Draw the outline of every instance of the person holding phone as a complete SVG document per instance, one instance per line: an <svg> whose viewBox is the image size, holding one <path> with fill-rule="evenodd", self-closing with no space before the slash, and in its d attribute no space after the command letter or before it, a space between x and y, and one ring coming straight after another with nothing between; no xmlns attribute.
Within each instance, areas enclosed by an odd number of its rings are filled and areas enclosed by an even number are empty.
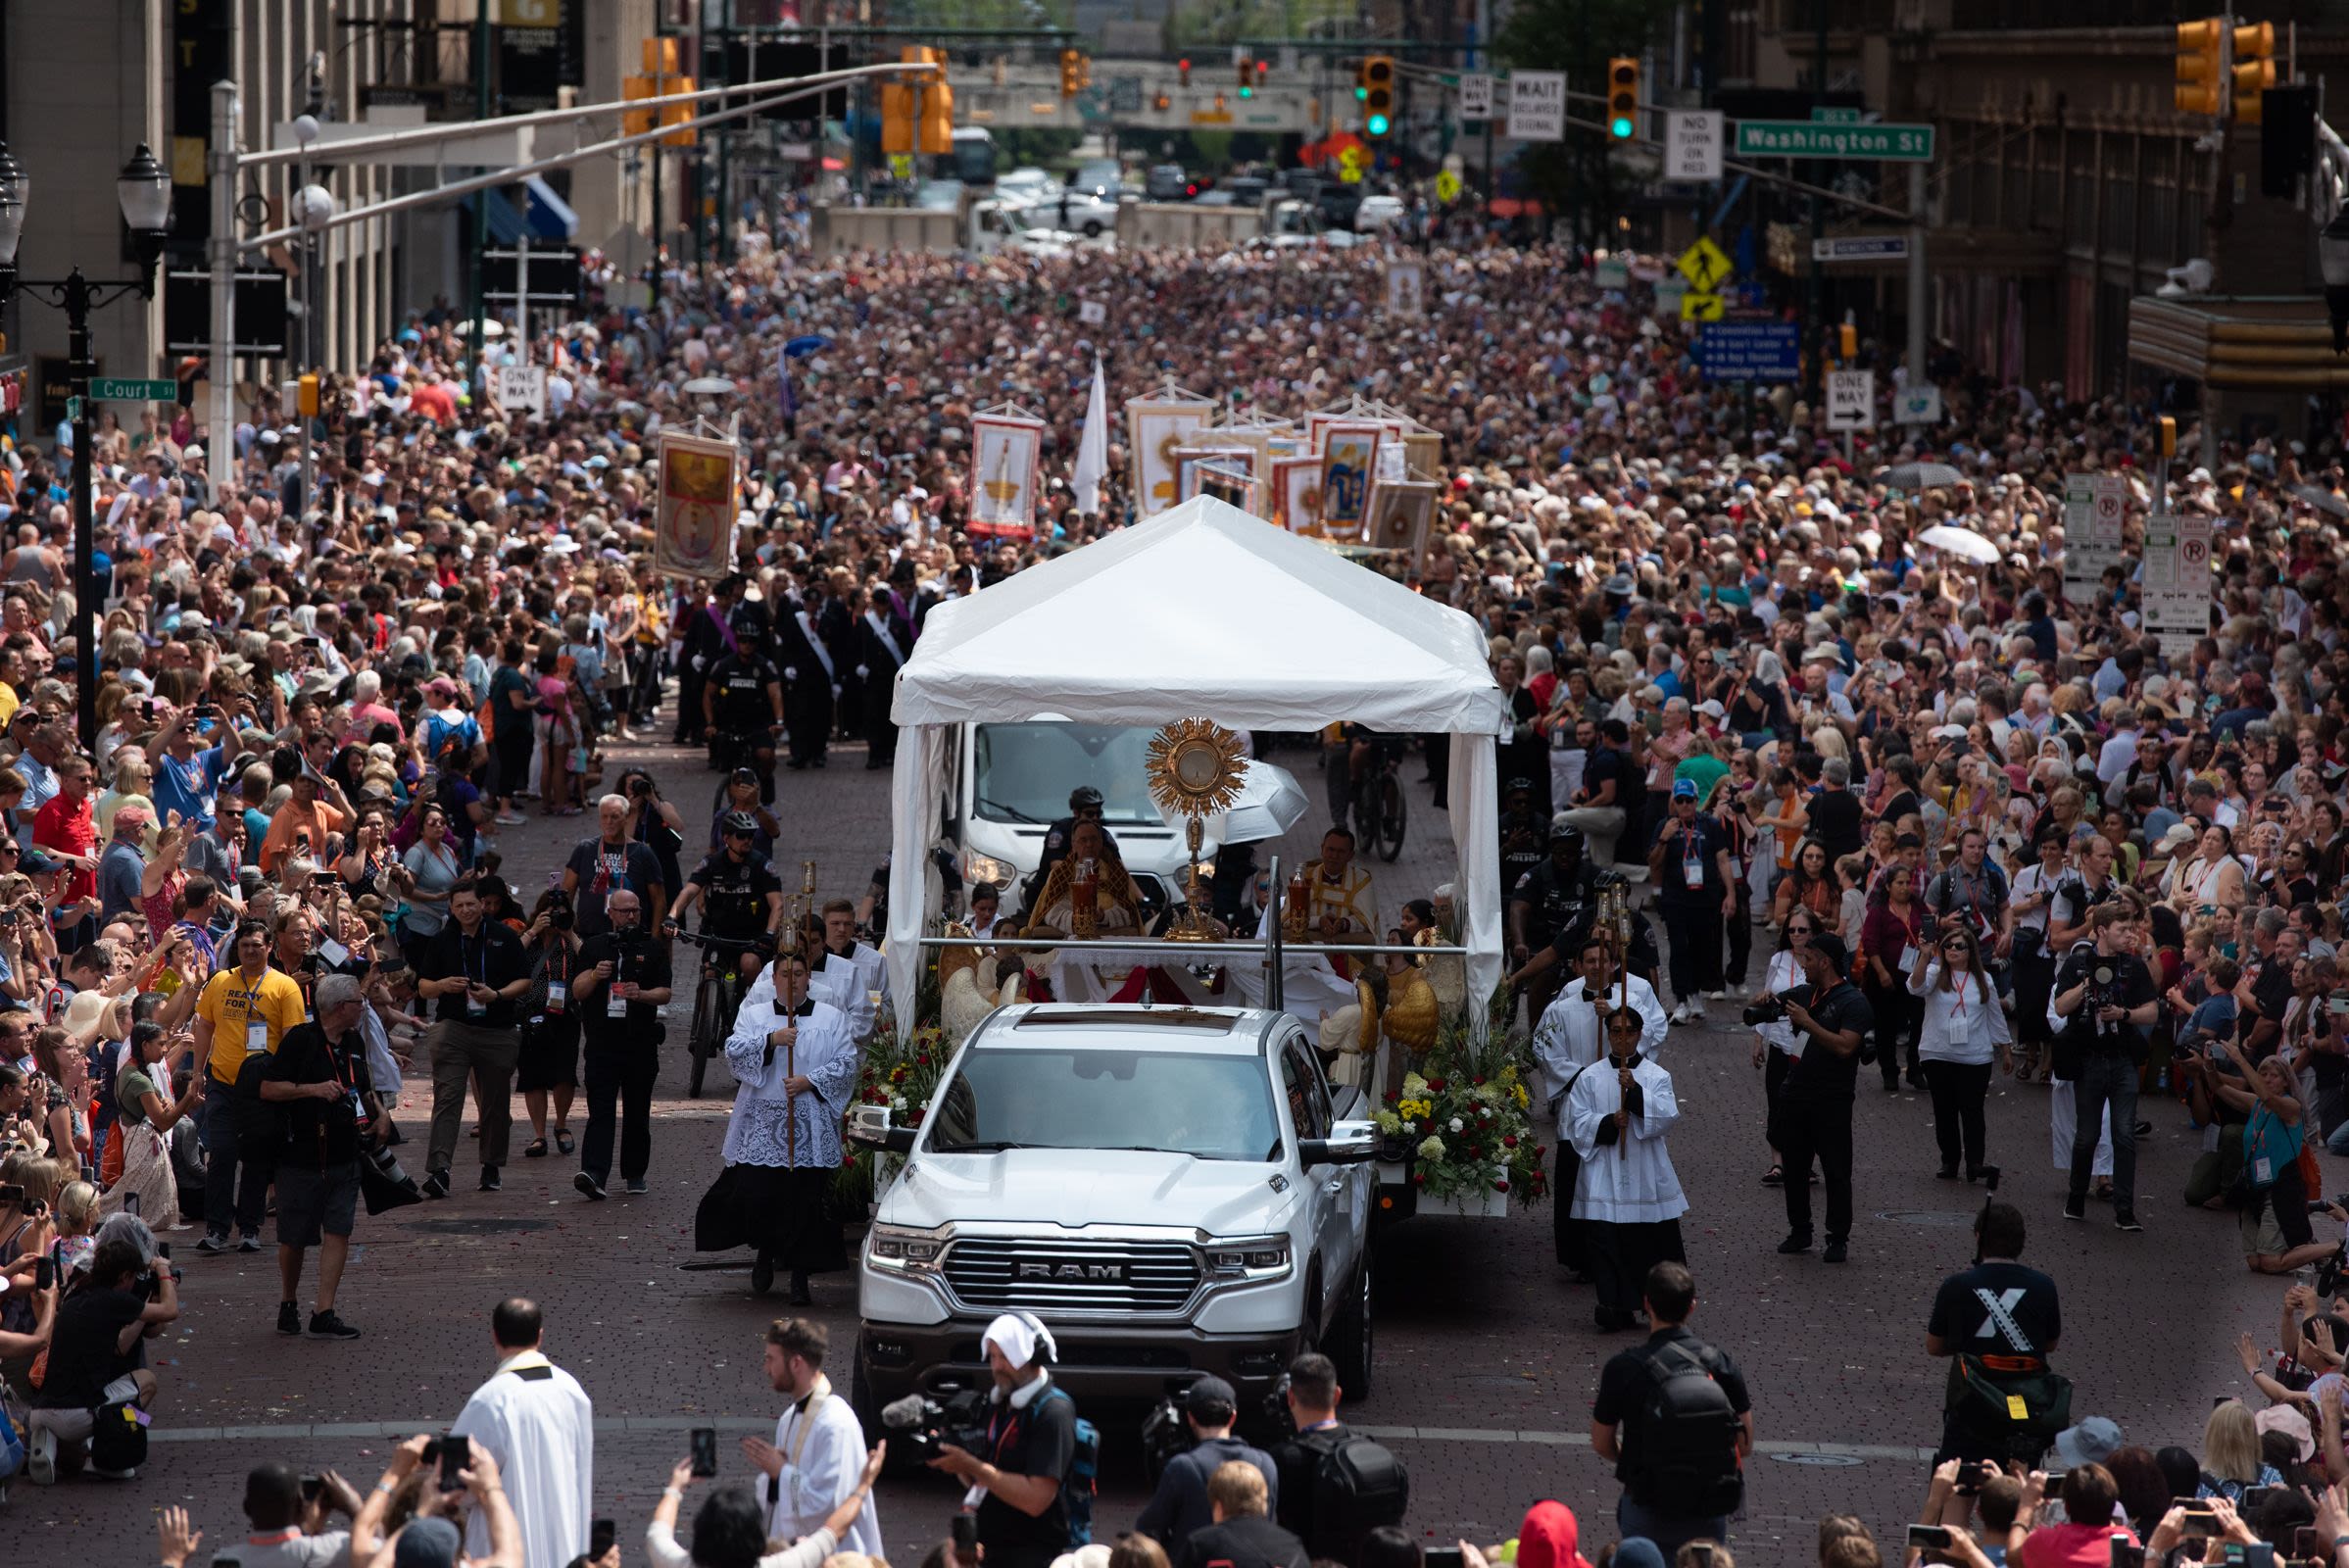
<svg viewBox="0 0 2349 1568"><path fill-rule="evenodd" d="M443 1456L445 1441L418 1434L400 1445L385 1472L367 1496L351 1527L350 1562L372 1563L381 1558L404 1565L443 1565L447 1568L525 1568L525 1552L519 1522L495 1456L476 1445L465 1446L452 1486L443 1463L443 1481L437 1488L421 1480L426 1465ZM415 1511L408 1523L386 1537L383 1524L402 1502L413 1503ZM488 1544L468 1552L461 1549L469 1503L471 1528Z"/></svg>
<svg viewBox="0 0 2349 1568"><path fill-rule="evenodd" d="M239 1568L330 1568L349 1559L351 1529L325 1529L328 1518L338 1512L348 1521L357 1519L365 1503L354 1488L332 1470L307 1477L282 1460L256 1465L248 1474L242 1502L250 1529L245 1544L216 1552L215 1563L235 1562Z"/></svg>
<svg viewBox="0 0 2349 1568"><path fill-rule="evenodd" d="M857 1516L870 1508L870 1491L880 1475L886 1445L877 1445L864 1459L856 1485L820 1523L782 1551L766 1552L768 1518L764 1505L748 1488L738 1485L723 1486L703 1502L695 1517L693 1545L690 1551L678 1544L674 1530L686 1489L699 1474L691 1456L676 1461L645 1533L646 1558L657 1568L815 1568L840 1549Z"/></svg>
<svg viewBox="0 0 2349 1568"><path fill-rule="evenodd" d="M517 1296L500 1302L491 1315L490 1328L497 1364L495 1373L473 1393L450 1430L449 1440L468 1440L475 1453L492 1457L496 1473L508 1479L513 1511L525 1546L516 1560L521 1568L565 1568L587 1544L593 1484L593 1403L575 1379L542 1353L543 1317L537 1302ZM467 1548L477 1556L492 1550L493 1538L489 1523L476 1513L468 1527Z"/></svg>

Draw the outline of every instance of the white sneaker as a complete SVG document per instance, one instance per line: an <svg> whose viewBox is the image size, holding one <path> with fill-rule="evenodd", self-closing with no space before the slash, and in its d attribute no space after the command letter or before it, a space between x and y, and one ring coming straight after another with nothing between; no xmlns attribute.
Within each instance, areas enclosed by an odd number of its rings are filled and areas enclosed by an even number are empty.
<svg viewBox="0 0 2349 1568"><path fill-rule="evenodd" d="M1689 1010L1687 1003L1681 1003L1675 1006L1669 1016L1669 1021L1673 1024L1684 1024L1689 1021Z"/></svg>
<svg viewBox="0 0 2349 1568"><path fill-rule="evenodd" d="M27 1476L36 1486L55 1485L59 1441L55 1432L45 1427L35 1426L30 1435L27 1457Z"/></svg>
<svg viewBox="0 0 2349 1568"><path fill-rule="evenodd" d="M1687 1004L1690 1020L1695 1021L1704 1019L1705 1015L1702 997L1690 999Z"/></svg>
<svg viewBox="0 0 2349 1568"><path fill-rule="evenodd" d="M1726 1000L1727 994L1726 990L1716 990L1705 993L1706 1000L1721 1001Z"/></svg>

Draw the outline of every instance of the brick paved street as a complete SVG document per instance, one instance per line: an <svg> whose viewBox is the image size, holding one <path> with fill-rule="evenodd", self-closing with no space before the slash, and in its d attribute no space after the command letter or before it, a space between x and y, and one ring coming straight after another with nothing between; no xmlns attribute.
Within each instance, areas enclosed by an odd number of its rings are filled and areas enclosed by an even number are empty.
<svg viewBox="0 0 2349 1568"><path fill-rule="evenodd" d="M155 1348L165 1389L150 1465L134 1485L18 1486L0 1515L0 1564L149 1562L153 1509L184 1502L218 1544L236 1539L242 1471L265 1456L337 1468L364 1488L388 1452L387 1435L444 1424L492 1364L485 1313L500 1295L526 1290L547 1307L550 1353L579 1376L598 1403L597 1513L618 1516L629 1550L689 1426L764 1430L778 1405L758 1377L759 1328L782 1306L750 1299L742 1272L684 1272L693 1205L713 1172L729 1090L721 1064L703 1102L682 1099L682 1022L670 1026L649 1196L589 1206L570 1190L571 1161L515 1159L500 1195L478 1194L462 1162L453 1199L362 1223L341 1307L367 1337L349 1346L275 1335L273 1257L186 1257L185 1321ZM1738 1357L1754 1390L1763 1449L1733 1543L1744 1563L1803 1563L1820 1512L1850 1507L1894 1536L1922 1491L1915 1449L1936 1443L1943 1366L1922 1354L1924 1315L1937 1279L1968 1261L1978 1190L1936 1181L1926 1100L1863 1087L1858 1112L1860 1216L1847 1268L1773 1253L1785 1225L1777 1193L1762 1188L1761 1089L1731 1007L1715 1004L1711 1025L1676 1030L1666 1052L1685 1112L1672 1151L1694 1206L1684 1225L1701 1294L1696 1326ZM1529 1501L1554 1494L1587 1515L1610 1511L1616 1491L1587 1445L1588 1405L1602 1358L1624 1343L1591 1330L1588 1292L1567 1288L1551 1262L1546 1209L1494 1221L1421 1217L1382 1238L1379 1387L1348 1413L1393 1438L1414 1471L1413 1524L1440 1536L1502 1537ZM2066 1331L2056 1363L2077 1380L2076 1415L2112 1415L2132 1441L2196 1444L2211 1396L2243 1386L2229 1347L2237 1330L2273 1334L2276 1293L2241 1270L2230 1218L2183 1210L2175 1200L2196 1143L2174 1106L2150 1106L2155 1133L2139 1151L2144 1236L2122 1237L2099 1205L2083 1227L2058 1219L2062 1181L2049 1167L2043 1089L1993 1090L1990 1151L2034 1228L2027 1259L2054 1273L2065 1290ZM800 859L816 858L824 891L859 894L887 845L886 786L852 750L821 773L785 775L778 858L793 885ZM894 1559L910 1565L946 1526L954 1491L918 1480L888 1483L881 1505ZM1412 762L1413 845L1397 867L1376 867L1386 906L1449 875L1449 842ZM505 836L506 873L531 897L586 825L533 818ZM612 754L650 756L699 842L711 778L667 747ZM1141 1500L1131 1446L1113 1446L1098 1525L1121 1529ZM844 1355L856 1327L847 1275L818 1280L818 1306ZM413 1086L401 1121L418 1133L425 1110ZM1312 797L1322 793L1305 758L1286 752ZM1305 849L1319 818L1310 815L1283 855Z"/></svg>

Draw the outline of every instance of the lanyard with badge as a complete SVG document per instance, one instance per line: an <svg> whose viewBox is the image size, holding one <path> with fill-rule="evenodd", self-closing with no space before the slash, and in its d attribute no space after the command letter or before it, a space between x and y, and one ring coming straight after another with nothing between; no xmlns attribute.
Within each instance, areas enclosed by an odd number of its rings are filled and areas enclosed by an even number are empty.
<svg viewBox="0 0 2349 1568"><path fill-rule="evenodd" d="M608 990L607 1015L611 1018L626 1018L629 1000L622 990L628 954L615 942L613 948L613 979Z"/></svg>
<svg viewBox="0 0 2349 1568"><path fill-rule="evenodd" d="M239 995L239 1003L246 1021L246 1054L267 1054L269 1051L268 1022L256 1014L256 1005L262 987L269 975L266 970L262 980Z"/></svg>
<svg viewBox="0 0 2349 1568"><path fill-rule="evenodd" d="M479 973L476 977L471 966L465 961L465 937L461 929L459 933L461 971L467 980L478 979L481 984L486 985L487 926L485 921L479 940L480 944L478 957ZM489 1005L473 997L468 986L465 1004L467 1016L471 1018L485 1017Z"/></svg>
<svg viewBox="0 0 2349 1568"><path fill-rule="evenodd" d="M562 1015L566 1009L571 954L567 946L559 939L553 952L548 956L544 1004L542 1011L531 1019L532 1024L544 1024L548 1015Z"/></svg>
<svg viewBox="0 0 2349 1568"><path fill-rule="evenodd" d="M1702 855L1702 836L1691 823L1682 832L1682 863L1685 888L1700 891L1704 884L1704 860Z"/></svg>

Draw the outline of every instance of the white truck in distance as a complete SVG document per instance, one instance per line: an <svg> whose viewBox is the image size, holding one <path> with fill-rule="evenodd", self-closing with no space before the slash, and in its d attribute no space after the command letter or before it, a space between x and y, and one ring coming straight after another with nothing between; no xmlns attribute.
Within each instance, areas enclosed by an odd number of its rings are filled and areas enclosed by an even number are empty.
<svg viewBox="0 0 2349 1568"><path fill-rule="evenodd" d="M1316 1348L1333 1356L1350 1397L1367 1394L1373 1371L1370 1237L1375 1131L1359 1089L1331 1090L1297 1018L1259 1009L1049 1004L1006 1006L988 1017L961 1046L918 1126L892 1126L887 1106L856 1106L850 1141L903 1154L905 1167L883 1193L858 1264L860 1327L851 1396L870 1432L883 1404L914 1392L940 1399L989 1383L979 1337L997 1313L1020 1307L1041 1315L1058 1342L1055 1375L1080 1398L1153 1400L1209 1372L1233 1384L1244 1413L1257 1411L1297 1353Z"/></svg>

